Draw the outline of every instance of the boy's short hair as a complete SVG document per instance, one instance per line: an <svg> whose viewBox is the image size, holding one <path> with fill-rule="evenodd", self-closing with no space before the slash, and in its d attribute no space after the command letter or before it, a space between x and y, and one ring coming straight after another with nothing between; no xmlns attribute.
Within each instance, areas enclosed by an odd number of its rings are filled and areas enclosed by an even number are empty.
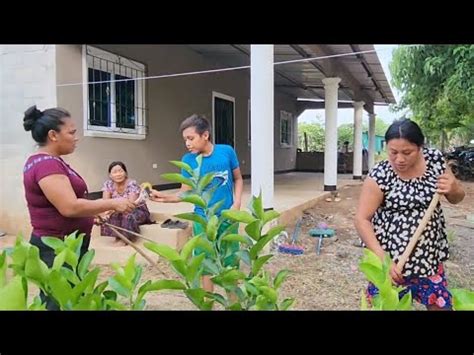
<svg viewBox="0 0 474 355"><path fill-rule="evenodd" d="M193 114L182 122L180 126L180 131L181 133L186 129L190 127L194 127L197 133L200 135L207 131L209 132L209 136L211 136L211 126L209 122L204 115Z"/></svg>

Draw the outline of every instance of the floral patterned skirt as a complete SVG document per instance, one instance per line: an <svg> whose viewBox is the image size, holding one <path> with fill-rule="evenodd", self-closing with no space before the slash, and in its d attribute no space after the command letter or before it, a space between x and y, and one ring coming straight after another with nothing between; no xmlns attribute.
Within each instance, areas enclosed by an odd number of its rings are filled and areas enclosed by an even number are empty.
<svg viewBox="0 0 474 355"><path fill-rule="evenodd" d="M131 213L115 213L110 216L108 223L128 230L136 233L140 233L139 226L145 224L149 224L153 223L150 218L151 218L150 213L146 205L142 205L135 208ZM101 225L101 236L109 236L116 237L116 235L109 226ZM119 230L120 234L121 233L129 239L136 239L133 235L124 231Z"/></svg>
<svg viewBox="0 0 474 355"><path fill-rule="evenodd" d="M440 308L445 309L452 309L452 296L447 287L447 283L444 270L443 265L439 263L438 271L435 275L428 277L404 277L404 283L400 285L407 288L399 293L400 300L407 292L411 291L413 299L426 306L435 305ZM368 301L371 302L372 297L379 293L376 286L369 282L366 293Z"/></svg>

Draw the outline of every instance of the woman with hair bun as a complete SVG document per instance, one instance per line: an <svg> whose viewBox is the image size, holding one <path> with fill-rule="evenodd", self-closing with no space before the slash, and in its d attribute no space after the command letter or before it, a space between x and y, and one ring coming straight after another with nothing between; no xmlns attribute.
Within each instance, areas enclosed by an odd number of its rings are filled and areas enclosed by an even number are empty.
<svg viewBox="0 0 474 355"><path fill-rule="evenodd" d="M41 259L51 268L55 257L54 250L44 244L40 239L45 236L61 238L76 231L85 235L81 249L81 257L87 252L89 245L94 216L106 211L111 210L122 213L131 211L135 206L133 202L125 198L89 200L86 198L87 192L87 185L83 178L68 164L61 157L74 152L78 139L76 135L76 126L69 112L61 108L52 108L41 111L35 106L31 106L25 113L23 120L24 131L31 131L32 137L38 145L38 151L34 153L27 159L23 171L25 194L31 222L33 228L30 243L38 247ZM50 310L58 309L58 305L54 301L41 293L40 297Z"/></svg>

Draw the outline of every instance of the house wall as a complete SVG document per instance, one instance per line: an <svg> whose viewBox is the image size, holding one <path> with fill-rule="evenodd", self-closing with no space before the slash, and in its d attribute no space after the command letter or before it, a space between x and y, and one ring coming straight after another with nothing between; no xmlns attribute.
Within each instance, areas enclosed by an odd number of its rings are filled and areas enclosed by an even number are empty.
<svg viewBox="0 0 474 355"><path fill-rule="evenodd" d="M0 117L1 121L0 128L0 230L15 235L20 232L26 237L30 236L31 230L23 186L23 167L26 160L36 149L36 145L31 136L31 132L26 132L23 127L23 121L24 113L29 106L36 105L40 110L56 106L56 92L55 55L56 47L52 45L0 45Z"/></svg>
<svg viewBox="0 0 474 355"><path fill-rule="evenodd" d="M235 98L235 143L243 175L250 174L250 148L248 142L248 102L250 95L250 81L248 69L228 72L146 80L147 120L149 131L146 140L132 140L111 138L83 137L82 129L84 113L81 86L71 86L57 87L58 104L70 110L77 119L81 140L75 153L66 159L78 170L87 181L90 191L98 191L107 177L107 165L114 160L122 160L127 166L130 176L140 181L149 181L155 184L168 183L159 176L164 173L177 170L167 161L179 160L186 151L179 130L179 126L182 120L194 113L202 113L212 120L212 91L218 92ZM218 65L184 45L101 45L100 48L145 64L149 76L213 69ZM274 131L275 151L275 171L293 170L296 165L296 127L293 123L294 145L290 148L280 148L279 110L296 113L296 101L286 95L275 92L275 127ZM57 45L57 73L58 83L82 82L82 46L74 45ZM154 163L159 167L156 169L151 168Z"/></svg>

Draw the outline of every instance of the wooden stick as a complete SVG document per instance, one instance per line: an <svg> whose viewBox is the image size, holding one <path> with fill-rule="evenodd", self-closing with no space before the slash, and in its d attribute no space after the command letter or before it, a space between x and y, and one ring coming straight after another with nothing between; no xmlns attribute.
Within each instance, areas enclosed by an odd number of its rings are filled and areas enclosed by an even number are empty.
<svg viewBox="0 0 474 355"><path fill-rule="evenodd" d="M154 240L144 237L141 235L132 231L128 230L124 228L113 225L106 222L103 222L103 224L109 227L114 228L118 230L124 231L137 237L148 241L156 243Z"/></svg>
<svg viewBox="0 0 474 355"><path fill-rule="evenodd" d="M421 221L402 255L399 259L397 265L398 272L402 272L404 266L411 254L414 248L419 240L435 209L439 202L440 196L436 191Z"/></svg>
<svg viewBox="0 0 474 355"><path fill-rule="evenodd" d="M109 226L113 232L117 235L117 237L133 248L141 255L153 266L163 275L166 277L168 277L164 272L160 270L157 264L140 248L134 243L132 242L116 229L116 226L114 226L104 222L104 219L100 216L98 216L101 221L105 224Z"/></svg>

